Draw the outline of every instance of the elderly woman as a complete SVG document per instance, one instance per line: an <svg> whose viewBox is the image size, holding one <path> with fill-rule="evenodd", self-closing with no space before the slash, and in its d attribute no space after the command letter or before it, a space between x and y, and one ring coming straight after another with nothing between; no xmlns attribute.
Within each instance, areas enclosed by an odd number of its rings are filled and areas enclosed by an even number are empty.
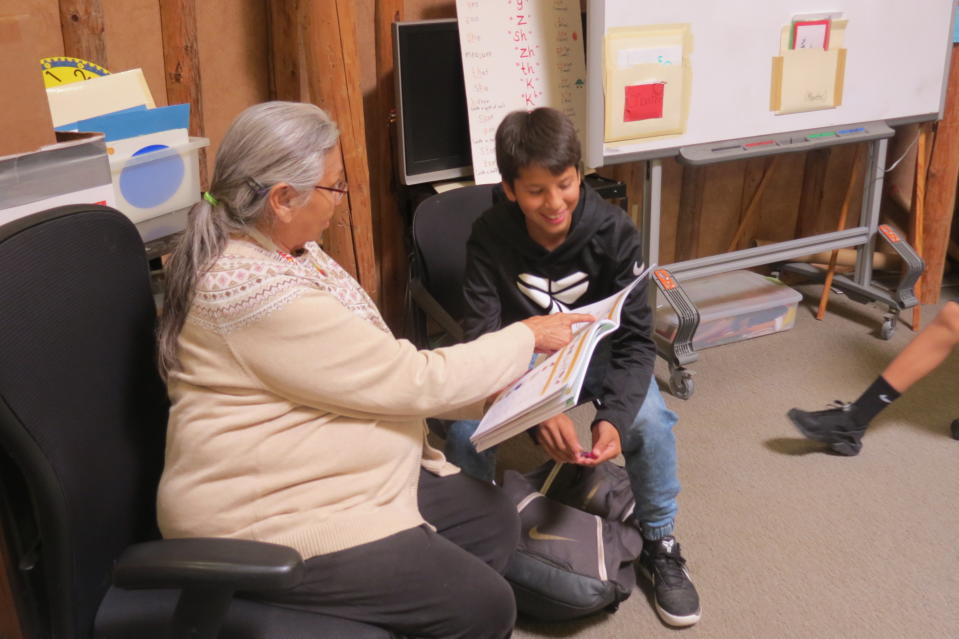
<svg viewBox="0 0 959 639"><path fill-rule="evenodd" d="M322 110L309 104L271 102L248 108L233 122L220 147L210 190L192 211L188 229L168 265L167 293L160 325L159 358L172 401L164 470L158 493L158 520L164 537L198 536L243 538L289 545L304 557L307 570L303 583L292 591L260 595L273 603L376 624L410 637L509 637L515 617L514 596L501 574L519 535L516 512L496 489L465 477L425 440L424 416L478 413L489 396L525 371L534 350L552 351L569 341L571 323L591 317L571 314L529 318L470 343L433 351L417 351L407 340L395 340L363 288L315 244L346 192L336 126Z"/></svg>

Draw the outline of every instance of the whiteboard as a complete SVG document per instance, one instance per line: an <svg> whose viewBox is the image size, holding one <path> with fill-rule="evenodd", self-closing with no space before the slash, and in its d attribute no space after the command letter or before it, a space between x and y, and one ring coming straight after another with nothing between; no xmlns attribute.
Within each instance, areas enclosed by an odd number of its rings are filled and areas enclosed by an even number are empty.
<svg viewBox="0 0 959 639"><path fill-rule="evenodd" d="M680 147L857 123L884 121L892 125L940 118L944 104L952 39L955 0L671 0L667 2L647 0L589 0L587 20L587 164L594 166L675 155ZM679 23L690 24L693 45L687 59L691 69L690 96L685 130L680 134L604 143L605 104L603 88L605 35L610 28ZM796 15L839 11L847 22L844 40L846 55L842 103L834 108L779 115L770 110L772 59L780 54L780 32Z"/></svg>

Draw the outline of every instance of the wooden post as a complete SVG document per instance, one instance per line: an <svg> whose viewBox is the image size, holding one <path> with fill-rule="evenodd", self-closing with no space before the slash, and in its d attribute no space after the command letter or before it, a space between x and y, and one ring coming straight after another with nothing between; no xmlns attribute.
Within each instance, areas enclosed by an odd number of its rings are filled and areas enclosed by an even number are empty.
<svg viewBox="0 0 959 639"><path fill-rule="evenodd" d="M109 70L104 35L104 24L103 11L100 0L60 0L59 4L64 50L66 56L79 58L99 65Z"/></svg>
<svg viewBox="0 0 959 639"><path fill-rule="evenodd" d="M374 154L371 160L371 183L373 215L378 234L379 262L381 286L381 310L387 323L399 334L404 334L405 290L409 267L406 254L405 237L406 231L403 217L398 207L397 186L395 178L393 144L393 126L396 102L394 82L394 60L392 42L392 23L402 19L404 2L400 0L376 0L374 18L375 28L376 90L374 110L371 119L369 148Z"/></svg>
<svg viewBox="0 0 959 639"><path fill-rule="evenodd" d="M339 124L344 167L349 185L348 207L340 207L327 234L330 253L344 268L353 273L375 302L380 303L380 285L374 257L369 169L368 170L362 96L359 84L360 73L356 51L355 14L352 0L300 0L300 21L305 52L307 81L312 101L328 111Z"/></svg>
<svg viewBox="0 0 959 639"><path fill-rule="evenodd" d="M922 280L920 300L924 304L938 302L941 291L942 280L956 198L957 182L959 175L959 45L953 44L943 119L937 125L928 171L925 198L923 257L928 267Z"/></svg>
<svg viewBox="0 0 959 639"><path fill-rule="evenodd" d="M300 30L297 22L299 14L299 0L270 0L268 9L270 54L270 95L273 100L301 101L301 49Z"/></svg>
<svg viewBox="0 0 959 639"><path fill-rule="evenodd" d="M159 0L167 98L169 104L190 103L190 135L203 136L205 131L197 34L196 0ZM201 189L207 188L208 184L205 150L200 148L199 171Z"/></svg>
<svg viewBox="0 0 959 639"><path fill-rule="evenodd" d="M847 217L854 186L858 181L859 175L862 171L861 167L863 152L862 143L857 146L849 180L840 211L839 220L837 224L837 232L845 229ZM838 253L838 249L831 252L822 294L816 317L817 321L824 318L827 306L832 282L836 269Z"/></svg>
<svg viewBox="0 0 959 639"><path fill-rule="evenodd" d="M910 233L910 243L921 258L923 254L924 222L925 197L927 173L927 146L930 127L929 123L921 123L918 131L916 167L911 208ZM913 309L912 318L912 327L913 331L919 331L921 326L921 296L919 302ZM921 291L922 275L915 284L915 291Z"/></svg>

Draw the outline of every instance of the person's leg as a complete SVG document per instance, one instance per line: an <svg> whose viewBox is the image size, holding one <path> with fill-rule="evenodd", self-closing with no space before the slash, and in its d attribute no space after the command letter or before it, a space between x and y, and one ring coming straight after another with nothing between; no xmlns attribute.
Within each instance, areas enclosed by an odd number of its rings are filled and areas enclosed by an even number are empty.
<svg viewBox="0 0 959 639"><path fill-rule="evenodd" d="M506 581L486 564L424 525L398 533L384 539L345 550L308 559L303 581L296 587L288 591L255 595L257 599L273 604L357 621L382 627L405 636L418 638L501 639L511 635L516 613L513 593Z"/></svg>
<svg viewBox="0 0 959 639"><path fill-rule="evenodd" d="M855 402L826 410L809 412L794 408L786 414L803 434L813 440L828 443L835 452L849 456L856 455L861 449L861 438L872 419L915 383L937 368L952 351L959 340L959 304L955 300L946 303L931 323L924 329L902 350Z"/></svg>
<svg viewBox="0 0 959 639"><path fill-rule="evenodd" d="M959 341L959 304L955 300L946 303L928 326L924 329L898 354L882 373L882 377L895 389L900 393L904 393L910 386L927 375L940 365L952 351Z"/></svg>
<svg viewBox="0 0 959 639"><path fill-rule="evenodd" d="M504 571L510 557L518 545L521 525L516 508L503 491L487 482L477 480L462 473L444 477L439 477L421 469L418 496L420 511L425 519L436 528L437 533L482 560L500 573Z"/></svg>
<svg viewBox="0 0 959 639"><path fill-rule="evenodd" d="M473 420L459 420L451 423L448 428L445 442L444 453L448 460L461 468L467 475L486 482L493 482L495 474L495 446L482 452L477 452L470 438L479 425L479 421Z"/></svg>
<svg viewBox="0 0 959 639"><path fill-rule="evenodd" d="M635 518L641 526L644 538L653 540L663 538L672 534L677 510L677 499L680 489L678 477L676 446L673 428L677 421L677 415L667 408L654 378L652 378L645 400L631 426L620 434L625 464L636 501Z"/></svg>
<svg viewBox="0 0 959 639"><path fill-rule="evenodd" d="M657 612L665 623L676 626L689 626L700 620L701 612L698 594L687 569L678 543L673 535L679 489L676 446L673 430L678 417L667 408L654 378L652 378L645 400L632 425L621 434L623 454L636 504L634 515L645 539L640 564L653 585Z"/></svg>

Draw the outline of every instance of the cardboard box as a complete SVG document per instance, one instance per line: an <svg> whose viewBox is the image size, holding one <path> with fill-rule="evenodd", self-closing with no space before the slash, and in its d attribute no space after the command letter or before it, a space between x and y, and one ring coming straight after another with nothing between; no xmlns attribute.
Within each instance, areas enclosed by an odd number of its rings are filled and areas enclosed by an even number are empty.
<svg viewBox="0 0 959 639"><path fill-rule="evenodd" d="M0 158L0 224L5 224L15 219L60 205L97 203L113 207L116 201L103 134L79 133L58 133L56 137L61 141L32 152Z"/></svg>
<svg viewBox="0 0 959 639"><path fill-rule="evenodd" d="M33 151L56 141L40 68L40 59L44 55L37 47L39 24L28 15L0 15L0 57L3 61L4 75L4 88L0 93L0 114L3 114L4 129L0 139L0 158Z"/></svg>

